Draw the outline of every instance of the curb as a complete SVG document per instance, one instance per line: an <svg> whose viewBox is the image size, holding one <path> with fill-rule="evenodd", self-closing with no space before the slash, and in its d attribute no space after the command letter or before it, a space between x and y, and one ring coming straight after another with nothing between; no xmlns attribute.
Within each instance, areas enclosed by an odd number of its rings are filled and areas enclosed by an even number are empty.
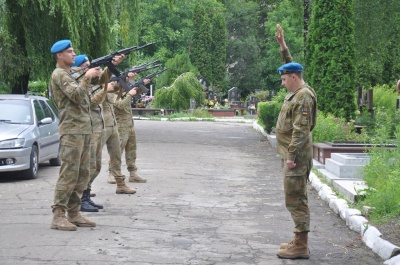
<svg viewBox="0 0 400 265"><path fill-rule="evenodd" d="M367 246L384 260L384 265L400 265L400 247L397 246L381 238L381 234L377 228L369 224L369 222L361 213L358 209L349 208L346 200L337 197L335 192L327 185L321 182L321 180L311 171L310 178L310 182L313 188L317 191L320 198L325 201L334 212L340 216L340 218L346 221L346 225L352 230L360 234L362 240L365 244ZM268 137L268 141L271 138L256 121L253 124L253 128L257 131ZM274 146L272 142L270 146Z"/></svg>

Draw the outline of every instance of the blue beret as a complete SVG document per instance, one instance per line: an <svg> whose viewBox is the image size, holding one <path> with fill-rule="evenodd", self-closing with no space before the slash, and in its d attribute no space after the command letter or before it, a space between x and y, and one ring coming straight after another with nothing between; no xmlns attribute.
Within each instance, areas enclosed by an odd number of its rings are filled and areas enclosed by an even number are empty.
<svg viewBox="0 0 400 265"><path fill-rule="evenodd" d="M51 53L56 53L61 52L66 49L71 47L71 41L69 40L60 40L53 44L53 46L51 48Z"/></svg>
<svg viewBox="0 0 400 265"><path fill-rule="evenodd" d="M289 63L285 64L278 68L278 72L280 75L293 73L298 72L302 72L303 70L303 66L301 64L294 62Z"/></svg>
<svg viewBox="0 0 400 265"><path fill-rule="evenodd" d="M89 61L89 60L86 54L83 54L75 56L75 63L72 65L70 66L79 66L84 63L84 62Z"/></svg>

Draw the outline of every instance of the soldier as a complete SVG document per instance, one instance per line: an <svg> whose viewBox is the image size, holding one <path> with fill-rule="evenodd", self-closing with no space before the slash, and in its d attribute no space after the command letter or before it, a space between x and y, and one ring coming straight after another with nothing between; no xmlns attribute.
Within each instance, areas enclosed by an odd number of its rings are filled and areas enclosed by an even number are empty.
<svg viewBox="0 0 400 265"><path fill-rule="evenodd" d="M124 98L118 100L114 106L114 109L116 117L119 137L120 137L120 146L122 154L125 150L125 158L128 171L130 175L129 182L134 182L143 183L147 182L147 180L137 175L136 158L137 147L136 134L132 112L131 101L132 103L132 97L137 94L137 89L135 88L125 94ZM147 84L151 81L149 79L145 79L143 84Z"/></svg>
<svg viewBox="0 0 400 265"><path fill-rule="evenodd" d="M104 123L102 111L102 102L105 100L107 93L106 84L111 76L112 73L106 67L100 79L92 79L90 93L89 92L90 104L90 113L92 121L93 132L92 136L90 152L90 179L88 183L87 188L83 191L81 209L79 210L86 212L98 212L98 209L103 209L103 205L94 203L90 197L92 183L101 171L102 149L102 135L104 128ZM72 66L73 71L76 72L75 75L79 75L84 68L90 65L90 61L86 55L82 54L75 57L75 62ZM118 60L114 60L112 64L117 65ZM125 55L121 55L122 60Z"/></svg>
<svg viewBox="0 0 400 265"><path fill-rule="evenodd" d="M73 231L77 230L77 226L88 227L94 227L97 225L80 214L81 198L89 180L89 165L90 157L89 150L92 131L91 120L89 110L89 102L88 91L90 87L91 78L99 77L101 74L101 69L97 68L89 69L84 75L79 83L71 76L70 67L74 62L75 54L70 40L62 40L55 43L51 48L51 52L55 57L57 61L56 69L52 72L49 88L50 92L59 112L60 154L61 166L58 180L55 187L54 204L52 205L53 217L51 228L60 230ZM67 210L68 218L64 215Z"/></svg>
<svg viewBox="0 0 400 265"><path fill-rule="evenodd" d="M103 113L105 124L105 129L102 140L102 145L106 144L108 153L110 157L109 170L109 177L108 182L113 184L117 184L116 194L132 194L136 193L136 189L132 189L128 187L125 183L125 177L121 171L121 153L120 142L114 110L114 105L118 96L114 94L116 82L110 82L108 85L108 92L106 96L106 100L102 103Z"/></svg>
<svg viewBox="0 0 400 265"><path fill-rule="evenodd" d="M276 39L280 46L280 51L284 64L277 70L281 76L282 85L288 90L288 92L278 118L276 127L277 151L281 158L284 177L285 204L291 215L295 225L294 234L294 239L288 243L283 243L277 253L278 257L288 259L309 258L308 239L308 235L310 224L310 216L308 204L307 187L307 183L312 166L312 138L311 133L316 123L317 99L315 91L304 81L302 75L303 67L298 63L292 62L293 60L284 39L283 31L280 25L277 25L278 32Z"/></svg>

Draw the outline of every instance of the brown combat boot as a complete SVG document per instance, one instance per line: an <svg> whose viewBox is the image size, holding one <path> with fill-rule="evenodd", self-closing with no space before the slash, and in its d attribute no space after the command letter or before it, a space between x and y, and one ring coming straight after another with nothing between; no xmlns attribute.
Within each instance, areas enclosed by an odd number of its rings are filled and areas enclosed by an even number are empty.
<svg viewBox="0 0 400 265"><path fill-rule="evenodd" d="M294 245L294 244L298 238L298 233L294 233L295 235L293 240L288 243L283 243L280 245L280 249L286 249L293 245Z"/></svg>
<svg viewBox="0 0 400 265"><path fill-rule="evenodd" d="M108 181L109 184L116 184L116 182L115 177L110 173L112 172L109 172Z"/></svg>
<svg viewBox="0 0 400 265"><path fill-rule="evenodd" d="M77 229L77 227L75 225L68 221L68 220L65 215L65 211L63 208L57 207L53 209L53 218L51 226L51 229L55 229L67 231L76 231Z"/></svg>
<svg viewBox="0 0 400 265"><path fill-rule="evenodd" d="M80 227L95 227L96 225L96 223L91 221L87 219L78 212L68 212L68 220L73 224Z"/></svg>
<svg viewBox="0 0 400 265"><path fill-rule="evenodd" d="M290 259L309 259L308 238L308 232L301 232L296 234L298 237L292 245L285 249L279 249L279 250L277 254L279 258Z"/></svg>
<svg viewBox="0 0 400 265"><path fill-rule="evenodd" d="M124 177L115 177L115 178L117 185L116 193L119 194L132 194L136 193L136 189L134 188L132 189L130 188L125 184Z"/></svg>
<svg viewBox="0 0 400 265"><path fill-rule="evenodd" d="M129 182L144 183L148 182L147 181L147 180L137 175L136 171L131 171L130 173Z"/></svg>

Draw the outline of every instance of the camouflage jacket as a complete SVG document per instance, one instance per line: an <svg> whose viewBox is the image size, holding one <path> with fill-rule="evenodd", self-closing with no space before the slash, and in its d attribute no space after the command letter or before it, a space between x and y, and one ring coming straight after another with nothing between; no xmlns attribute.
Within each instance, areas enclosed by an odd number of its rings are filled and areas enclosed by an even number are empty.
<svg viewBox="0 0 400 265"><path fill-rule="evenodd" d="M117 126L120 128L129 128L135 125L134 124L134 123L132 115L132 106L131 108L132 97L131 95L127 93L124 98L121 99L116 102L114 106L114 109L117 122Z"/></svg>
<svg viewBox="0 0 400 265"><path fill-rule="evenodd" d="M108 68L105 68L101 77L99 78L92 78L90 86L90 94L89 92L90 100L90 113L92 122L92 126L93 132L101 133L104 128L104 120L102 111L102 107L101 103L105 100L107 92L107 87L105 84L110 78L112 74ZM70 68L75 74L75 79L79 76L81 68L77 67Z"/></svg>
<svg viewBox="0 0 400 265"><path fill-rule="evenodd" d="M278 118L276 127L277 151L282 159L296 161L297 163L304 158L305 160L312 158L312 137L311 132L315 126L316 122L317 106L317 97L315 91L307 84L305 84L295 91L287 94L286 96ZM288 63L293 61L292 57L288 49L280 52L284 63Z"/></svg>
<svg viewBox="0 0 400 265"><path fill-rule="evenodd" d="M91 134L92 131L89 102L89 91L91 79L83 77L79 83L74 79L68 71L58 65L57 65L51 76L49 87L52 98L59 112L59 131L60 135L69 134Z"/></svg>
<svg viewBox="0 0 400 265"><path fill-rule="evenodd" d="M116 101L116 97L118 97L113 93L107 93L106 98L102 103L103 114L104 122L105 127L113 127L117 125L116 123L116 119L114 111L114 105Z"/></svg>

